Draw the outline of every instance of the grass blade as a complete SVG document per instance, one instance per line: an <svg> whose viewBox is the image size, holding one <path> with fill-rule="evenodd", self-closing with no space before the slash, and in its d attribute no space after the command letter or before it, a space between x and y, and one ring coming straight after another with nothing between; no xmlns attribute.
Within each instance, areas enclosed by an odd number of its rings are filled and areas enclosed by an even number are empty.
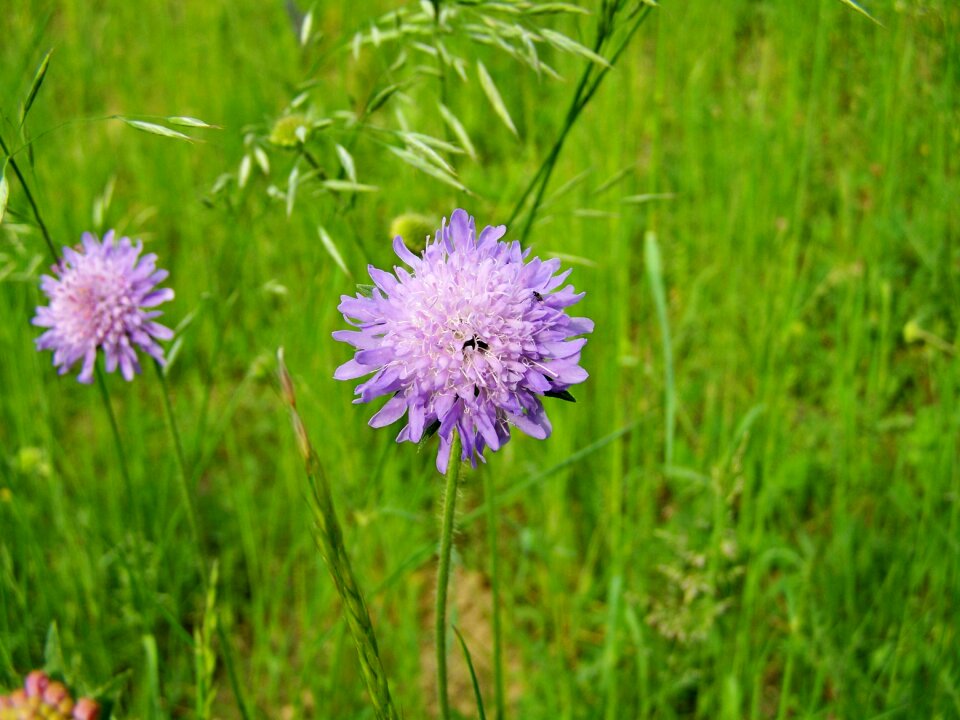
<svg viewBox="0 0 960 720"><path fill-rule="evenodd" d="M648 193L646 194L641 194L626 196L621 199L621 203L628 204L642 204L653 201L674 199L677 196L673 193Z"/></svg>
<svg viewBox="0 0 960 720"><path fill-rule="evenodd" d="M279 377L283 398L289 409L299 451L304 462L309 492L310 507L314 521L314 536L341 600L349 629L355 643L364 679L378 720L397 720L399 716L393 704L385 671L383 667L372 622L346 550L342 529L335 510L329 484L318 455L310 441L297 409L294 385L285 365L282 347L277 354Z"/></svg>
<svg viewBox="0 0 960 720"><path fill-rule="evenodd" d="M161 709L158 650L155 636L149 633L142 636L142 641L146 667L148 702L147 719L152 720L157 720L162 716Z"/></svg>
<svg viewBox="0 0 960 720"><path fill-rule="evenodd" d="M0 169L0 223L3 220L9 197L9 184L5 174L7 165L7 161L5 159L2 169Z"/></svg>
<svg viewBox="0 0 960 720"><path fill-rule="evenodd" d="M882 26L882 24L875 18L863 7L859 3L854 0L839 0L844 4L860 13L878 25Z"/></svg>
<svg viewBox="0 0 960 720"><path fill-rule="evenodd" d="M477 64L478 76L483 90L496 113L512 133L518 137L518 132L514 124L500 93L482 61L478 60Z"/></svg>
<svg viewBox="0 0 960 720"><path fill-rule="evenodd" d="M47 52L39 65L35 74L29 91L20 115L19 125L22 129L28 114L35 100L45 78L53 51L53 47Z"/></svg>
<svg viewBox="0 0 960 720"><path fill-rule="evenodd" d="M328 190L335 192L375 192L379 191L379 187L350 181L333 179L328 179L320 183Z"/></svg>
<svg viewBox="0 0 960 720"><path fill-rule="evenodd" d="M343 258L336 245L333 241L331 237L323 226L318 226L318 234L323 245L331 256L335 263L348 278L352 279L352 275L347 267Z"/></svg>
<svg viewBox="0 0 960 720"><path fill-rule="evenodd" d="M663 346L665 385L665 465L670 466L672 462L676 419L676 397L672 351L663 278L661 255L655 232L646 232L644 244L644 257L647 275L650 282L658 320L661 330Z"/></svg>
<svg viewBox="0 0 960 720"><path fill-rule="evenodd" d="M65 666L57 623L53 621L48 629L44 649L44 669L49 673L61 673L65 671Z"/></svg>
<svg viewBox="0 0 960 720"><path fill-rule="evenodd" d="M472 682L480 720L486 719L481 693L470 653L463 637L458 628L454 625L452 628L459 642L463 652L468 668Z"/></svg>

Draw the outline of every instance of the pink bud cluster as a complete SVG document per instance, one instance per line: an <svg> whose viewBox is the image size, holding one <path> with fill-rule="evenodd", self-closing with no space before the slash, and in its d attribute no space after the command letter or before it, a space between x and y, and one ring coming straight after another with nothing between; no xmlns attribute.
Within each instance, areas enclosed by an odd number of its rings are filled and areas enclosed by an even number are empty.
<svg viewBox="0 0 960 720"><path fill-rule="evenodd" d="M37 719L62 720L98 720L100 716L100 706L92 699L84 698L74 701L67 687L61 682L52 680L43 672L38 670L32 672L27 676L22 689L15 690L8 695L0 695L0 720L33 720Z"/></svg>

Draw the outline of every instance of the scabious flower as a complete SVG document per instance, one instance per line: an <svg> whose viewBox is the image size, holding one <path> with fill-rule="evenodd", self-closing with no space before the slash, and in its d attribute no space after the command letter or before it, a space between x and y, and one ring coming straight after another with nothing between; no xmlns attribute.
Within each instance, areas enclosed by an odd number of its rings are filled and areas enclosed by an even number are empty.
<svg viewBox="0 0 960 720"><path fill-rule="evenodd" d="M168 340L174 335L170 329L153 321L163 312L149 309L175 297L172 289L156 287L169 275L166 270L156 268L156 254L140 256L143 246L141 240L134 244L125 236L116 241L112 230L105 234L102 243L92 233L83 233L81 248L63 248L63 258L53 267L54 277L43 275L40 287L50 300L49 306L38 307L32 324L49 329L36 340L37 350L53 350L53 363L63 375L81 358L83 362L78 381L91 384L98 347L103 349L107 372L113 372L118 366L128 382L140 369L135 346L164 364L163 350L154 340Z"/></svg>
<svg viewBox="0 0 960 720"><path fill-rule="evenodd" d="M545 396L571 397L566 389L589 376L578 362L586 339L575 336L592 332L595 323L586 318L569 316L565 309L583 298L569 285L559 289L571 271L559 272L560 260L529 259L517 241L504 242L505 226L487 226L477 235L474 219L460 208L444 223L419 256L410 251L399 236L394 239L393 250L413 271L395 266L393 274L370 266L368 271L375 285L370 295L342 296L338 309L356 330L338 330L333 337L357 348L354 357L336 370L335 379L350 380L374 374L356 388L357 402L365 403L384 395L392 396L368 424L381 428L407 415L407 422L396 441L420 442L426 432L436 429L440 439L436 468L445 473L454 429L462 437L462 459L483 460L483 449L497 450L509 440L511 425L538 439L545 439L552 430L540 399Z"/></svg>
<svg viewBox="0 0 960 720"><path fill-rule="evenodd" d="M75 701L64 683L50 679L43 671L33 671L26 678L22 689L15 690L8 695L0 695L0 720L39 720L43 718L54 720L97 720L100 716L100 706L93 699L83 698Z"/></svg>

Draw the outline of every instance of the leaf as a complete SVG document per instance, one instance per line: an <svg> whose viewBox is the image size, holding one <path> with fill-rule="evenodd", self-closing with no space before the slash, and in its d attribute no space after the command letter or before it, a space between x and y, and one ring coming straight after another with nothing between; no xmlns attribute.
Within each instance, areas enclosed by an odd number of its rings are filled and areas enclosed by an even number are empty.
<svg viewBox="0 0 960 720"><path fill-rule="evenodd" d="M648 230L644 239L644 258L647 277L650 283L663 343L665 410L664 416L665 432L665 465L669 466L673 464L673 451L677 409L672 348L667 308L662 258L656 234Z"/></svg>
<svg viewBox="0 0 960 720"><path fill-rule="evenodd" d="M9 184L5 174L7 165L6 160L1 171L0 169L0 223L3 219L9 198Z"/></svg>
<svg viewBox="0 0 960 720"><path fill-rule="evenodd" d="M482 89L491 103L495 112L515 136L519 136L517 130L498 90L482 61L477 60L478 74Z"/></svg>
<svg viewBox="0 0 960 720"><path fill-rule="evenodd" d="M558 391L556 390L549 390L544 393L545 396L562 400L569 402L576 402L575 397L567 390Z"/></svg>
<svg viewBox="0 0 960 720"><path fill-rule="evenodd" d="M611 67L610 63L604 58L592 50L561 33L545 28L540 30L542 35L550 45L570 53L578 55L607 68Z"/></svg>
<svg viewBox="0 0 960 720"><path fill-rule="evenodd" d="M634 204L642 204L652 201L673 199L676 197L675 193L649 193L647 194L642 194L627 196L621 199L621 203Z"/></svg>
<svg viewBox="0 0 960 720"><path fill-rule="evenodd" d="M467 131L457 117L441 102L438 107L443 118L460 143L470 158L476 160L478 156L475 148L471 141Z"/></svg>
<svg viewBox="0 0 960 720"><path fill-rule="evenodd" d="M337 143L335 147L339 159L344 171L351 182L356 183L357 179L355 164L352 155L344 147Z"/></svg>
<svg viewBox="0 0 960 720"><path fill-rule="evenodd" d="M145 671L147 678L146 686L148 706L147 716L154 718L162 717L161 712L159 669L158 651L155 637L148 633L141 637L145 659Z"/></svg>
<svg viewBox="0 0 960 720"><path fill-rule="evenodd" d="M333 179L329 179L321 182L322 186L331 191L336 192L375 192L379 191L379 187L371 185L356 183L357 182Z"/></svg>
<svg viewBox="0 0 960 720"><path fill-rule="evenodd" d="M169 376L174 364L178 358L183 346L183 337L176 337L169 347L165 355L165 360L162 372L165 378Z"/></svg>
<svg viewBox="0 0 960 720"><path fill-rule="evenodd" d="M220 126L210 124L198 118L186 116L173 116L166 119L171 124L186 127L208 129L221 129Z"/></svg>
<svg viewBox="0 0 960 720"><path fill-rule="evenodd" d="M133 675L133 669L128 669L120 672L104 683L89 691L89 696L95 699L112 699L119 695L122 689Z"/></svg>
<svg viewBox="0 0 960 720"><path fill-rule="evenodd" d="M601 194L615 185L621 180L633 169L633 165L629 165L620 169L591 192L592 195L597 195Z"/></svg>
<svg viewBox="0 0 960 720"><path fill-rule="evenodd" d="M48 69L53 49L52 47L45 55L41 61L36 71L29 91L21 112L19 124L22 127L44 80Z"/></svg>
<svg viewBox="0 0 960 720"><path fill-rule="evenodd" d="M456 626L452 626L461 646L469 671L473 685L478 712L479 720L485 720L485 715L482 698L478 682L470 654L464 639Z"/></svg>
<svg viewBox="0 0 960 720"><path fill-rule="evenodd" d="M840 0L840 1L856 11L862 14L869 19L882 27L882 24L875 18L864 8L860 4L854 0Z"/></svg>
<svg viewBox="0 0 960 720"><path fill-rule="evenodd" d="M348 278L352 279L352 275L347 267L343 258L339 250L326 230L323 226L318 226L318 233L322 244L331 256L335 263Z"/></svg>
<svg viewBox="0 0 960 720"><path fill-rule="evenodd" d="M183 133L158 124L144 121L130 119L122 116L115 116L130 126L141 131L165 137L193 142L193 138Z"/></svg>
<svg viewBox="0 0 960 720"><path fill-rule="evenodd" d="M46 638L44 652L44 669L49 673L62 673L65 667L57 624L54 620L49 627Z"/></svg>

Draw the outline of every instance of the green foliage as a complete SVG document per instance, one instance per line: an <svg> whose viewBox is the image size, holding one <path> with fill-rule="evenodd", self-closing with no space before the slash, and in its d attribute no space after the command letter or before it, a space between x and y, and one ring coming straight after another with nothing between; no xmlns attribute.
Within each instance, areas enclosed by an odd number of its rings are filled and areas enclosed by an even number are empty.
<svg viewBox="0 0 960 720"><path fill-rule="evenodd" d="M960 192L960 9L949 0L861 2L882 27L834 0L661 1L572 125L528 234L536 254L565 257L597 327L583 357L591 376L572 403L552 402L553 435L546 443L518 437L463 481L450 595L450 617L469 642L472 664L449 654L453 712L477 716L473 680L493 699L486 524L480 473L495 474L507 717L564 718L956 717L960 712L957 599L960 594L960 373L960 221L954 207ZM347 351L331 341L338 295L354 293L368 263L391 264L388 227L406 214L412 232L463 204L483 223L505 222L563 128L577 77L606 67L550 38L554 31L590 50L603 11L628 3L323 2L293 19L279 2L148 4L15 1L4 12L0 62L0 134L36 197L55 247L75 244L84 229L114 227L157 252L178 295L165 316L177 330L177 355L167 374L208 562L218 562L215 606L199 582L157 375L107 380L130 470L132 507L97 390L55 375L30 323L50 253L10 160L3 174L10 194L0 230L0 682L6 687L43 662L47 630L57 623L64 676L109 688L118 718L190 715L237 718L236 686L255 717L372 717L338 595L316 551L300 461L272 382L274 349L283 344L296 375L300 411L321 454L397 707L411 719L435 713L430 605L437 529L435 447L395 446L390 432L370 430L348 387L330 378ZM180 143L93 119L120 115L205 140ZM496 115L475 71L483 62L520 138ZM670 392L676 404L671 461L666 458ZM644 258L647 232L655 233L660 269ZM625 24L602 55L610 63ZM380 188L367 193L328 181Z"/></svg>

